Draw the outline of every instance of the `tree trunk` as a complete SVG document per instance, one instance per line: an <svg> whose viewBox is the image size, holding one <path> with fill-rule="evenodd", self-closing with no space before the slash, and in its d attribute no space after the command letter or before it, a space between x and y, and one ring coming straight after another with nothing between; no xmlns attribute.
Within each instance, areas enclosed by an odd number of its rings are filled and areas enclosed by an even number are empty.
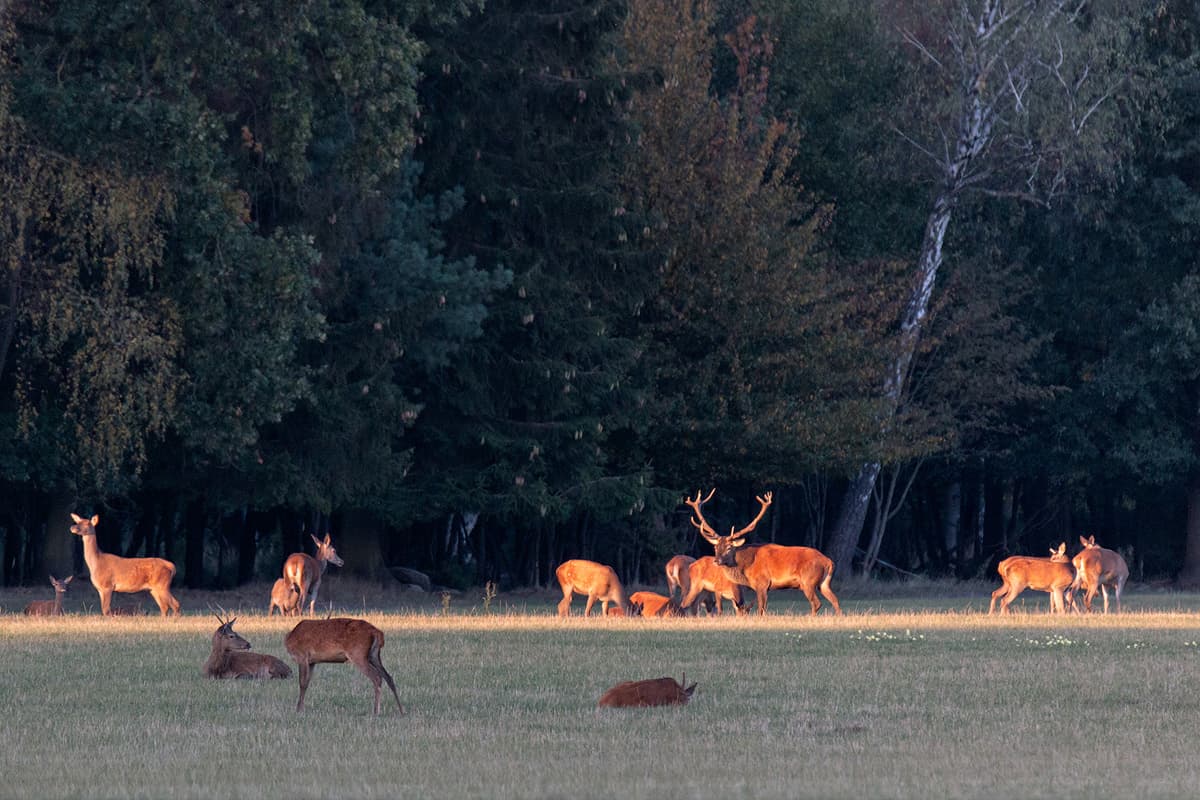
<svg viewBox="0 0 1200 800"><path fill-rule="evenodd" d="M1186 539L1183 568L1179 574L1178 579L1179 588L1192 589L1200 587L1200 479L1193 478L1188 488L1187 497Z"/></svg>
<svg viewBox="0 0 1200 800"><path fill-rule="evenodd" d="M333 543L346 564L340 570L348 575L375 580L380 577L383 564L383 551L382 547L383 525L375 515L363 510L347 510L340 513L340 533Z"/></svg>
<svg viewBox="0 0 1200 800"><path fill-rule="evenodd" d="M204 586L204 555L207 515L205 507L202 499L195 499L189 504L184 525L185 531L185 585L193 590Z"/></svg>
<svg viewBox="0 0 1200 800"><path fill-rule="evenodd" d="M79 537L72 535L69 530L71 523L70 512L75 509L73 500L65 494L59 494L52 497L48 506L43 535L41 536L40 563L36 557L36 549L33 567L34 576L44 573L53 574L60 577L75 574L78 560L75 555L77 548L81 553L81 547L74 544Z"/></svg>

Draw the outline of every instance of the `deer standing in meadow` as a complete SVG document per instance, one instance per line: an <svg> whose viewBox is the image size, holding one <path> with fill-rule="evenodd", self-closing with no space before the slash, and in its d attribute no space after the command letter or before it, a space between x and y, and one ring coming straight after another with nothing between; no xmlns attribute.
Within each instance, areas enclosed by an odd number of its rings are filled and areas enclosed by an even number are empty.
<svg viewBox="0 0 1200 800"><path fill-rule="evenodd" d="M706 556L696 560L689 568L689 585L696 588L695 596L699 596L704 592L712 593L713 601L705 600L706 604L715 603L715 615L722 615L722 599L728 599L738 615L748 614L748 610L743 604L743 599L740 585L730 580L723 569L717 565L714 556Z"/></svg>
<svg viewBox="0 0 1200 800"><path fill-rule="evenodd" d="M1121 593L1129 575L1128 567L1124 558L1117 552L1100 547L1093 536L1086 539L1081 536L1080 541L1084 548L1072 561L1076 576L1071 586L1071 591L1078 591L1081 587L1085 589L1084 605L1087 611L1091 611L1092 602L1098 590L1103 594L1103 611L1107 614L1109 610L1108 587L1113 587L1117 614L1121 612Z"/></svg>
<svg viewBox="0 0 1200 800"><path fill-rule="evenodd" d="M170 591L170 584L177 569L171 561L156 557L126 558L102 552L98 546L95 528L99 521L98 514L88 519L72 513L73 524L69 530L82 538L85 562L89 570L91 582L99 594L102 614L106 616L111 614L112 592L129 593L149 591L164 617L173 612L177 617L180 613L180 604Z"/></svg>
<svg viewBox="0 0 1200 800"><path fill-rule="evenodd" d="M665 564L665 571L669 597L675 597L675 590L679 589L679 598L686 596L690 590L689 575L689 569L696 559L685 555L675 555Z"/></svg>
<svg viewBox="0 0 1200 800"><path fill-rule="evenodd" d="M69 576L61 581L50 575L50 582L55 590L55 598L51 600L32 601L25 607L24 614L34 616L60 616L64 614L62 606L63 597L67 590L67 585L72 581L74 576Z"/></svg>
<svg viewBox="0 0 1200 800"><path fill-rule="evenodd" d="M317 547L316 557L301 553L293 553L286 560L283 567L283 576L295 589L299 596L298 608L302 611L305 600L311 590L311 598L309 604L309 615L314 614L320 583L328 563L332 563L337 566L343 566L344 562L337 554L332 544L330 535L326 534L323 540L310 535Z"/></svg>
<svg viewBox="0 0 1200 800"><path fill-rule="evenodd" d="M399 699L393 679L381 663L380 652L384 644L384 633L364 620L348 618L332 618L321 620L305 620L298 623L284 638L285 648L297 663L299 671L299 696L296 711L302 711L306 691L315 665L319 663L344 663L350 660L374 685L374 715L380 714L381 684L384 680L392 692L401 716L405 713Z"/></svg>
<svg viewBox="0 0 1200 800"><path fill-rule="evenodd" d="M598 707L620 708L635 707L648 707L670 705L687 705L695 691L696 682L685 688L686 676L684 674L682 683L668 677L636 681L623 682L607 690L598 701Z"/></svg>
<svg viewBox="0 0 1200 800"><path fill-rule="evenodd" d="M601 615L623 616L626 612L626 601L622 585L614 570L609 566L586 560L577 559L564 562L556 570L556 576L563 593L563 598L558 604L558 616L568 616L573 593L578 593L587 597L584 613L585 617L589 615L596 601L601 600ZM610 614L609 603L615 604L615 610Z"/></svg>
<svg viewBox="0 0 1200 800"><path fill-rule="evenodd" d="M652 617L667 617L682 616L682 609L673 597L668 597L654 592L644 591L634 592L629 597L630 606L635 610L635 616Z"/></svg>
<svg viewBox="0 0 1200 800"><path fill-rule="evenodd" d="M269 617L273 612L277 607L281 616L294 616L300 613L301 600L295 586L285 578L278 578L272 588L268 610Z"/></svg>
<svg viewBox="0 0 1200 800"><path fill-rule="evenodd" d="M249 642L232 629L236 618L232 618L227 621L216 615L220 625L212 637L212 649L209 657L203 666L203 674L214 679L244 678L253 679L285 679L291 676L291 669L281 660L271 655L250 652L251 646Z"/></svg>
<svg viewBox="0 0 1200 800"><path fill-rule="evenodd" d="M1076 577L1065 551L1065 541L1058 549L1050 548L1050 558L1014 556L1004 559L996 568L1004 583L992 593L989 614L993 613L998 598L1000 602L1000 614L1009 613L1009 606L1025 588L1048 592L1051 596L1051 613L1065 612L1067 604L1074 607L1072 584Z"/></svg>
<svg viewBox="0 0 1200 800"><path fill-rule="evenodd" d="M692 523L714 547L714 559L730 581L751 588L756 594L758 615L765 615L769 589L798 588L803 591L810 604L812 614L816 615L821 605L817 590L829 600L838 616L842 613L838 599L830 587L834 566L832 560L814 548L768 544L746 546L746 536L754 530L772 502L773 495L769 492L755 499L761 504L758 515L746 526L739 530L731 529L729 536L719 536L704 518L700 507L716 493L714 488L702 501L699 491L694 499L685 498L685 503L693 509ZM701 590L695 584L681 605L687 607L695 601Z"/></svg>

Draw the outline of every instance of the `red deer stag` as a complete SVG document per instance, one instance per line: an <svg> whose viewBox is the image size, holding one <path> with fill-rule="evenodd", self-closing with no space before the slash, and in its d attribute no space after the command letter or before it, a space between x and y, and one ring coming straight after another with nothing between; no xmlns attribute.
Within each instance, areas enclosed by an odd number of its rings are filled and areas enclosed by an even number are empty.
<svg viewBox="0 0 1200 800"><path fill-rule="evenodd" d="M127 593L149 591L164 617L173 612L177 617L180 613L180 604L170 591L170 584L177 569L172 562L157 557L127 558L102 552L97 543L95 527L99 521L98 515L86 519L76 514L70 514L75 524L70 527L70 532L83 538L84 561L89 569L91 582L99 594L102 614L107 616L111 614L112 592Z"/></svg>
<svg viewBox="0 0 1200 800"><path fill-rule="evenodd" d="M997 570L1004 583L992 593L989 614L993 613L998 598L1000 602L1000 614L1008 613L1009 606L1025 588L1051 593L1051 612L1065 612L1067 605L1075 606L1071 588L1075 575L1065 551L1066 546L1063 542L1058 549L1050 548L1050 558L1022 556L1012 556L998 563Z"/></svg>
<svg viewBox="0 0 1200 800"><path fill-rule="evenodd" d="M350 660L374 685L374 715L380 714L381 683L385 681L392 692L401 715L405 713L399 700L394 681L380 661L380 652L384 644L384 633L364 620L347 618L332 618L321 620L305 620L298 623L284 638L285 648L297 663L299 671L299 696L296 711L303 710L304 698L315 665L319 663L344 663Z"/></svg>
<svg viewBox="0 0 1200 800"><path fill-rule="evenodd" d="M320 583L328 563L332 563L337 566L343 566L344 562L337 554L332 544L330 535L326 534L323 540L311 535L317 549L315 557L302 553L293 553L286 560L283 567L283 578L292 584L299 596L298 609L302 611L305 600L311 590L311 598L309 602L309 615L314 614Z"/></svg>
<svg viewBox="0 0 1200 800"><path fill-rule="evenodd" d="M622 585L614 570L609 566L586 560L577 559L564 562L556 570L556 576L564 595L557 608L559 616L568 616L573 593L578 593L587 597L584 613L585 617L589 615L596 601L601 601L601 615L623 616L626 612L626 602ZM614 609L610 614L609 603L615 604Z"/></svg>
<svg viewBox="0 0 1200 800"><path fill-rule="evenodd" d="M1076 574L1071 586L1072 591L1078 591L1081 587L1085 589L1084 606L1090 613L1093 600L1098 590L1103 593L1104 613L1108 614L1109 608L1108 587L1113 587L1117 614L1121 612L1121 593L1129 575L1128 567L1124 558L1117 552L1096 545L1094 536L1084 539L1081 535L1080 540L1084 548L1072 561Z"/></svg>
<svg viewBox="0 0 1200 800"><path fill-rule="evenodd" d="M665 571L667 582L668 596L675 597L675 590L679 589L679 598L686 596L690 590L689 577L689 568L695 562L694 558L684 555L675 555L665 564Z"/></svg>
<svg viewBox="0 0 1200 800"><path fill-rule="evenodd" d="M668 597L654 592L644 591L634 592L629 597L630 606L636 611L635 615L646 617L673 617L682 615L682 610L673 597Z"/></svg>
<svg viewBox="0 0 1200 800"><path fill-rule="evenodd" d="M623 682L607 690L598 701L598 707L618 708L663 706L668 705L687 705L695 691L696 682L685 688L686 674L680 683L669 677L636 681Z"/></svg>
<svg viewBox="0 0 1200 800"><path fill-rule="evenodd" d="M724 569L718 566L713 556L705 556L696 560L689 568L689 584L696 589L695 596L708 592L712 594L714 600L705 600L706 605L714 602L716 615L722 615L723 598L729 600L736 613L743 616L749 612L743 604L741 586L728 578ZM681 603L686 610L688 606Z"/></svg>
<svg viewBox="0 0 1200 800"><path fill-rule="evenodd" d="M24 615L43 616L60 616L64 614L62 606L63 597L67 590L67 585L72 581L74 576L69 576L61 581L50 575L50 582L55 590L55 598L51 600L31 601L24 610Z"/></svg>
<svg viewBox="0 0 1200 800"><path fill-rule="evenodd" d="M739 530L732 530L728 536L720 536L704 519L701 508L715 494L715 488L702 500L698 491L696 497L684 500L695 512L691 522L714 547L716 564L721 567L729 581L751 588L756 594L758 615L765 615L767 608L767 598L769 589L800 588L810 603L811 613L815 615L821 606L817 590L828 599L837 614L841 614L840 603L830 587L834 566L832 560L814 548L768 544L746 546L746 536L754 530L772 502L773 495L769 491L757 499L760 504L759 513L751 523ZM686 607L694 601L701 590L695 584L682 604Z"/></svg>
<svg viewBox="0 0 1200 800"><path fill-rule="evenodd" d="M300 597L294 585L284 578L278 578L272 588L268 610L268 616L271 616L277 607L281 616L294 616L300 614Z"/></svg>
<svg viewBox="0 0 1200 800"><path fill-rule="evenodd" d="M249 642L232 629L236 618L232 618L227 621L216 615L220 625L212 637L212 649L209 657L203 666L203 675L216 679L242 678L253 679L285 679L290 677L292 671L283 661L271 655L250 652L251 646Z"/></svg>

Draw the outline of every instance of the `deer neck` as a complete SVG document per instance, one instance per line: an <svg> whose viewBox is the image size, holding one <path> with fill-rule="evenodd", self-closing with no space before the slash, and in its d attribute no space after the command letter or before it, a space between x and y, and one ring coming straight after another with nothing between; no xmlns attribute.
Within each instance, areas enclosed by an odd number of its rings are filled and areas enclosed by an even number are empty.
<svg viewBox="0 0 1200 800"><path fill-rule="evenodd" d="M53 612L54 615L60 615L62 611L63 593L59 592L56 592L56 596L54 601Z"/></svg>
<svg viewBox="0 0 1200 800"><path fill-rule="evenodd" d="M83 549L84 559L90 571L94 573L101 556L104 555L99 548L96 535L92 534L82 536L83 542Z"/></svg>
<svg viewBox="0 0 1200 800"><path fill-rule="evenodd" d="M204 671L206 675L213 676L218 676L224 673L229 667L231 650L218 644L214 644L211 653L204 666Z"/></svg>

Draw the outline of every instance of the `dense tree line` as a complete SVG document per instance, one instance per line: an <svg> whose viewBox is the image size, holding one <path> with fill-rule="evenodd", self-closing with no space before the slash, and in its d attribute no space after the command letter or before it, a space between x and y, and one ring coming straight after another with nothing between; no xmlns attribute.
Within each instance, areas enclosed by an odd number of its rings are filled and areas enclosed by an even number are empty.
<svg viewBox="0 0 1200 800"><path fill-rule="evenodd" d="M242 2L12 1L0 13L0 497L0 548L6 585L79 568L67 512L98 513L104 550L170 557L189 586L227 586L270 575L314 533L332 532L350 572L373 577L415 566L445 584L544 584L565 557L611 562L627 580L653 580L671 552L701 552L679 498L716 485L712 519L743 524L766 489L777 497L761 537L826 549L845 573L980 576L1000 557L1090 535L1130 554L1135 578L1200 582L1200 224L1200 159L1196 67L1200 14L1192 3L788 0L246 0Z"/></svg>

